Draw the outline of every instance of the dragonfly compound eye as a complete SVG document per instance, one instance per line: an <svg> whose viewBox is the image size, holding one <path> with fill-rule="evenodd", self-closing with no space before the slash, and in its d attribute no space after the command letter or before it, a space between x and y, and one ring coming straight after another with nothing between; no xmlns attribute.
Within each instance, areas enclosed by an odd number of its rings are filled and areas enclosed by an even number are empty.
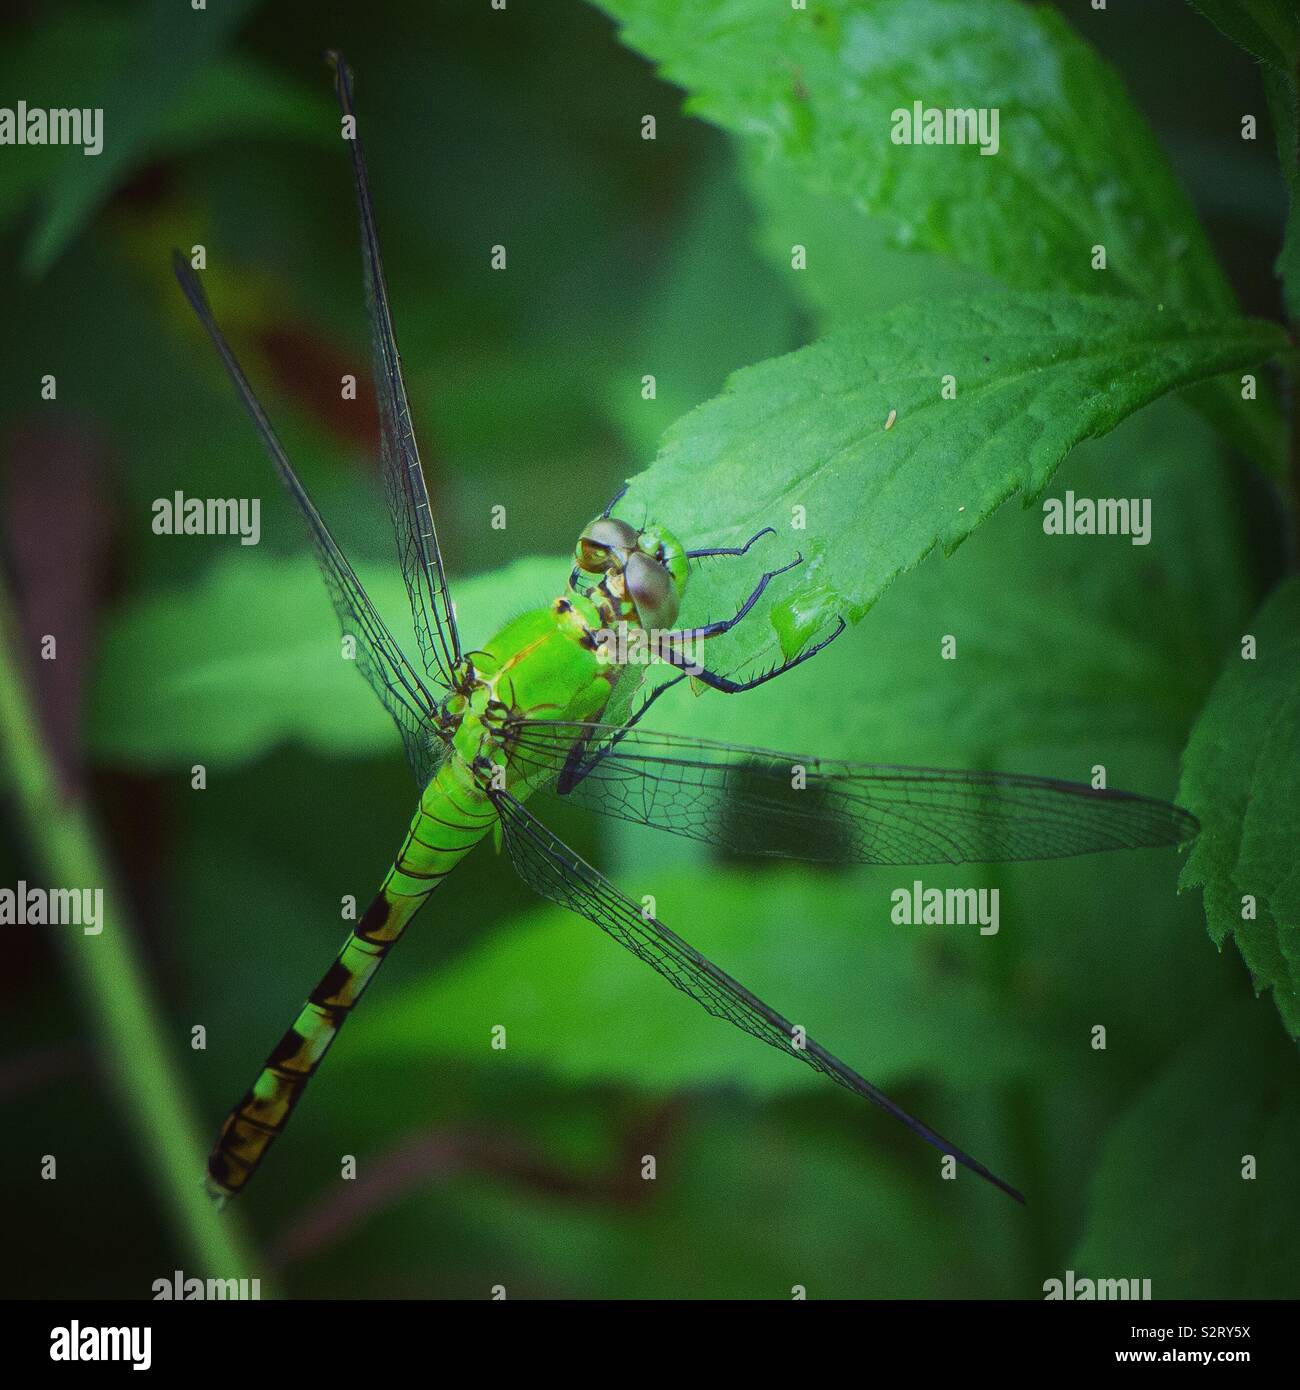
<svg viewBox="0 0 1300 1390"><path fill-rule="evenodd" d="M627 591L636 607L642 628L668 628L676 618L679 606L677 589L669 572L658 562L638 551L629 556L624 571L624 578Z"/></svg>
<svg viewBox="0 0 1300 1390"><path fill-rule="evenodd" d="M628 553L637 547L637 533L623 521L608 517L598 517L585 528L575 550L575 560L579 568L589 573L599 573L624 566Z"/></svg>

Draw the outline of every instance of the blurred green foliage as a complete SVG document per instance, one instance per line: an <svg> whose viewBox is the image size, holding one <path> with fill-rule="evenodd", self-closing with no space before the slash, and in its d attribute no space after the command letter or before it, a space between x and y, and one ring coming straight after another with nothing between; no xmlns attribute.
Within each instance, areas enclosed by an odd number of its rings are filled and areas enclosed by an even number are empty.
<svg viewBox="0 0 1300 1390"><path fill-rule="evenodd" d="M163 40L151 7L49 5L4 32L0 89L47 105L102 97L115 162L102 171L76 151L0 149L8 354L0 410L11 435L57 414L88 429L106 465L95 499L113 545L92 649L86 742L99 812L128 884L177 1062L215 1128L344 934L340 898L371 894L414 805L396 740L363 684L348 671L299 525L169 278L171 245L207 247L209 292L314 497L400 638L408 631L363 403L340 406L338 378L368 364L351 196L320 52L338 45L353 63L400 341L434 506L469 643L562 586L576 529L652 459L661 432L742 368L845 329L887 370L892 332L936 344L977 290L1097 290L1061 229L1127 247L1127 288L1208 313L1279 313L1252 248L1280 244L1286 191L1237 139L1240 110L1263 105L1257 69L1198 16L1170 2L1108 26L1011 4L810 5L833 23L746 51L753 3L707 6L730 38L667 47L696 6L645 4L628 36L734 138L692 118L600 13L579 3L307 5L250 6L244 26ZM953 873L744 866L547 800L544 818L706 953L1030 1194L1023 1213L971 1181L938 1182L934 1158L900 1128L693 1008L581 920L538 905L485 845L441 889L361 1010L241 1208L285 1289L301 1296L588 1296L901 1296L1034 1297L1064 1271L1153 1278L1156 1296L1296 1295L1295 1051L1233 952L1216 955L1171 852ZM868 506L843 475L809 530L861 622L813 664L738 700L677 690L656 708L657 727L836 756L1052 773L1172 797L1187 737L1286 559L1275 495L1196 411L1171 396L1059 458L1086 430L1067 418L1052 449L1026 430L1027 399L1005 402L996 477L968 524L1017 488L1153 498L1154 541L1044 537L1039 512L1004 506L961 545L935 521L944 477L971 457L958 435L914 462L906 488ZM8 1228L29 1254L6 1267L10 1292L142 1296L180 1261L148 1167L97 1075L92 1026L67 993L54 955L33 932L16 943L0 1028ZM959 35L965 86L1037 119L1033 160L950 159L920 192L886 176L892 145L864 150L839 110L820 120L843 55L868 52L866 24L888 27L894 64L856 70L854 98L887 111L899 90L945 105ZM788 510L792 469L820 423L813 390L827 349L804 349L811 387L782 451L748 454L725 490L731 436L706 475L697 431L775 363L681 426L636 493L691 538L741 530L767 506ZM913 879L1002 889L1000 933L890 923L889 890ZM263 498L263 545L153 535L151 501L184 493ZM1144 109L1178 163L1191 147L1255 191L1198 223L1136 110ZM689 595L692 618L727 610L753 574L715 561ZM905 437L882 429L889 407L865 392L862 458ZM1233 406L1240 447L1273 459L1272 425ZM1184 786L1207 827L1223 781L1189 765ZM1152 393L1120 390L1096 407L1109 428ZM355 1210L340 1202L339 1155L360 1159ZM2 883L31 872L21 846L4 845ZM1239 359L1213 355L1160 380L1169 385ZM1238 884L1213 842L1204 883ZM57 406L37 401L37 376L58 376ZM36 1177L46 1152L61 1156L57 1184ZM1222 717L1245 737L1251 714L1230 704ZM890 312L878 341L851 323ZM794 241L811 246L807 273L789 268ZM509 272L488 269L493 243L508 245ZM1089 44L1126 69L1132 99ZM31 459L10 447L9 492ZM1127 366L1162 370L1155 347Z"/></svg>

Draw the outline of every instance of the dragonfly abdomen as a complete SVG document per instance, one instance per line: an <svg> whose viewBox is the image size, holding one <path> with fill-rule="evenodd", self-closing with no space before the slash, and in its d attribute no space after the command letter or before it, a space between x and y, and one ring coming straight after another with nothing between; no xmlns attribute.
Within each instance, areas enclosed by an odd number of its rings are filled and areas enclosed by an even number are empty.
<svg viewBox="0 0 1300 1390"><path fill-rule="evenodd" d="M490 802L456 758L447 761L426 788L405 840L379 890L294 1021L265 1062L256 1082L225 1120L209 1158L207 1188L213 1198L222 1202L242 1190L279 1134L346 1019L400 935L441 881L488 832L496 818Z"/></svg>

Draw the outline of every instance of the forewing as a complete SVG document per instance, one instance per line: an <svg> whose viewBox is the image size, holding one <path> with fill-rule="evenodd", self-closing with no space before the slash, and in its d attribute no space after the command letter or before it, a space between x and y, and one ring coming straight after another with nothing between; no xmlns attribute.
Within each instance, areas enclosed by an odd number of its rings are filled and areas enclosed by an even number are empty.
<svg viewBox="0 0 1300 1390"><path fill-rule="evenodd" d="M414 432L392 320L362 144L354 129L349 144L360 220L363 265L380 419L382 472L402 570L412 610L417 638L426 669L433 679L449 689L453 683L453 670L461 655L459 638ZM341 57L333 55L336 92L341 112L355 123L350 69Z"/></svg>
<svg viewBox="0 0 1300 1390"><path fill-rule="evenodd" d="M649 917L620 890L548 830L512 794L496 793L493 798L503 824L505 844L518 873L537 893L588 919L716 1017L725 1019L755 1037L803 1061L847 1089L881 1107L937 1149L1023 1203L1021 1193L903 1109L808 1036L796 1045L797 1030L791 1023L653 917Z"/></svg>
<svg viewBox="0 0 1300 1390"><path fill-rule="evenodd" d="M825 862L859 862L883 865L985 863L1058 858L1106 850L1182 844L1197 834L1196 818L1172 804L1121 791L1103 790L1055 779L996 772L968 772L820 759L611 725L522 720L512 726L511 755L520 770L539 780L548 773L562 778L558 791L598 812L658 828L735 852L779 855ZM570 752L579 740L587 743L580 779L568 785L574 770Z"/></svg>
<svg viewBox="0 0 1300 1390"><path fill-rule="evenodd" d="M215 319L201 283L187 260L175 251L172 264L184 294L215 345L230 378L255 425L283 483L307 522L313 547L342 630L356 641L356 664L398 726L411 767L421 785L427 782L443 756L442 745L433 734L429 717L434 707L433 698L400 650L298 478L261 405Z"/></svg>

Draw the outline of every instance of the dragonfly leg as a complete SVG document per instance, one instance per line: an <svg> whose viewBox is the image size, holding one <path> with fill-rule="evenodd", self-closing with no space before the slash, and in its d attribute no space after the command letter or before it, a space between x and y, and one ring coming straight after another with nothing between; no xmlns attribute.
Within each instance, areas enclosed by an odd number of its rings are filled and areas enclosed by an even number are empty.
<svg viewBox="0 0 1300 1390"><path fill-rule="evenodd" d="M787 565L765 573L753 590L733 617L709 623L695 628L681 629L660 633L657 639L669 649L673 643L700 640L725 633L735 626L746 617L772 580L803 563L803 555L796 555L795 559Z"/></svg>
<svg viewBox="0 0 1300 1390"><path fill-rule="evenodd" d="M801 651L795 656L754 677L739 681L694 665L687 654L666 649L662 653L663 660L672 665L683 668L683 674L688 674L707 685L724 693L738 693L753 689L793 669L816 655L842 634L848 624L841 616L834 631L825 638Z"/></svg>
<svg viewBox="0 0 1300 1390"><path fill-rule="evenodd" d="M723 547L688 550L686 554L686 559L694 559L717 556L743 556L755 542L765 535L769 534L776 535L775 527L767 526L756 533L743 546L735 547Z"/></svg>
<svg viewBox="0 0 1300 1390"><path fill-rule="evenodd" d="M559 795L567 794L598 766L617 746L622 739L643 717L661 694L679 684L689 673L684 672L663 683L644 699L641 705L604 747L589 756L590 735L579 740L570 751L557 780L555 789Z"/></svg>
<svg viewBox="0 0 1300 1390"><path fill-rule="evenodd" d="M622 499L628 491L630 484L626 483L622 487L609 502L601 514L602 518L608 518L614 508Z"/></svg>

